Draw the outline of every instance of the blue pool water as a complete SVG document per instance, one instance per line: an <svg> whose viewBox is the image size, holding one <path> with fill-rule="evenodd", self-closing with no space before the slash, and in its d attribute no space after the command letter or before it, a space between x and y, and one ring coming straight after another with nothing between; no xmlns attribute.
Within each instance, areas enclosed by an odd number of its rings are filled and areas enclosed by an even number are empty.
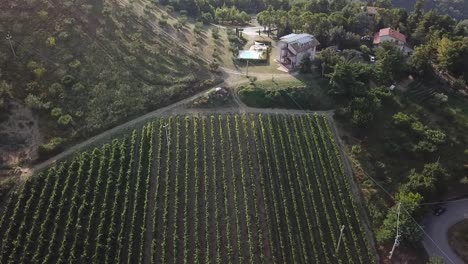
<svg viewBox="0 0 468 264"><path fill-rule="evenodd" d="M241 59L262 59L262 53L257 51L251 50L240 50L239 53L238 58Z"/></svg>

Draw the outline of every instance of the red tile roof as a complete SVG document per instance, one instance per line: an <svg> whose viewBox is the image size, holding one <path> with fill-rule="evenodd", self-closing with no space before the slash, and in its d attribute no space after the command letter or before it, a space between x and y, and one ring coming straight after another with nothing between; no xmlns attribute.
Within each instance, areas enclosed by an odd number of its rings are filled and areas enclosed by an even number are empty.
<svg viewBox="0 0 468 264"><path fill-rule="evenodd" d="M374 36L374 44L380 44L381 38L381 37L385 36L389 36L400 41L404 43L406 43L406 36L403 34L390 28L384 28L379 31L379 33L376 33Z"/></svg>

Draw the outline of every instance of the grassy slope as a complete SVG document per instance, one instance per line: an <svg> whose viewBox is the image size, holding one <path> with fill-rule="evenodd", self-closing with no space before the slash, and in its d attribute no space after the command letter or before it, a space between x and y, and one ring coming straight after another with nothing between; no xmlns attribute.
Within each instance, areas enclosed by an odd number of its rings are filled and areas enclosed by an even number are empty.
<svg viewBox="0 0 468 264"><path fill-rule="evenodd" d="M6 48L0 50L1 78L13 84L15 97L24 100L30 93L40 101L37 105L40 109L42 124L49 136L60 136L69 138L86 136L110 127L132 117L168 104L199 90L207 83L203 80L213 79L205 63L190 55L170 40L155 32L149 24L149 17L140 17L127 8L122 8L118 2L101 0L55 1L21 1L0 2L0 36L11 32L17 57L13 58L12 53ZM58 126L50 112L55 107L62 108L62 115L69 114L73 119L72 124L64 128Z"/></svg>

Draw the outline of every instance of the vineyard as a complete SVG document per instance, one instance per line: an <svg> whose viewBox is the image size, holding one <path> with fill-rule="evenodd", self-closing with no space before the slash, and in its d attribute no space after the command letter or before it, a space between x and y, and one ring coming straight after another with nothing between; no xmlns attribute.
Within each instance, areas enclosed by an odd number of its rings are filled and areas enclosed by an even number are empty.
<svg viewBox="0 0 468 264"><path fill-rule="evenodd" d="M16 189L0 209L0 263L374 263L357 206L351 193L338 150L327 119L317 115L213 115L209 116L177 116L156 120L127 136L88 152L77 155L71 160L56 165L30 179ZM342 224L345 227L339 251L335 254Z"/></svg>

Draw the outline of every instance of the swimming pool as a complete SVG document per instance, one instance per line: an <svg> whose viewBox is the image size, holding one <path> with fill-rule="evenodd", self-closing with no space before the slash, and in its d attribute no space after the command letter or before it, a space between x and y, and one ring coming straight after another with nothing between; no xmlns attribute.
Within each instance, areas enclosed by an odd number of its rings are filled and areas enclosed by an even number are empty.
<svg viewBox="0 0 468 264"><path fill-rule="evenodd" d="M243 50L239 51L238 59L242 59L259 60L263 60L263 52L252 50Z"/></svg>

